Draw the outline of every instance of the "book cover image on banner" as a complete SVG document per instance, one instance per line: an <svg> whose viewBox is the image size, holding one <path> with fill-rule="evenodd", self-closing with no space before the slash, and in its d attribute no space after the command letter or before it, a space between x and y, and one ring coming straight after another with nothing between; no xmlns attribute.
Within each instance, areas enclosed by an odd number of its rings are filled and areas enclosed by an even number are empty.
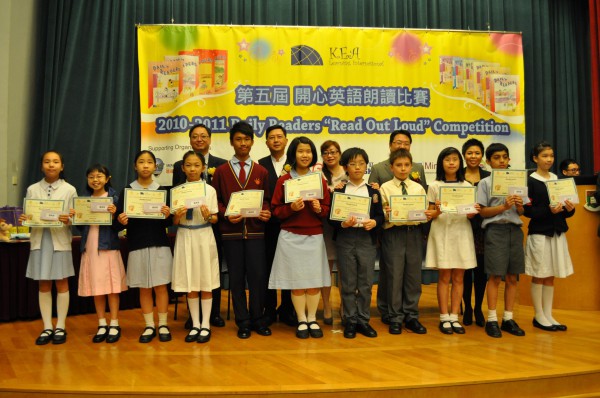
<svg viewBox="0 0 600 398"><path fill-rule="evenodd" d="M212 129L210 153L229 160L234 153L229 141L229 128L238 121L248 121L255 131L255 142L250 155L254 161L269 154L264 135L269 126L280 124L286 128L289 140L302 134L311 138L317 147L326 140L338 141L342 150L357 146L366 150L371 161L367 173L373 164L385 160L389 152L389 133L402 129L410 132L413 140L410 150L415 162L423 163L428 180L434 180L437 156L442 149L450 146L460 148L468 138L478 138L486 146L494 142L502 142L510 149L512 167L525 168L524 73L521 34L510 33L352 28L198 25L139 25L138 30L138 54L140 77L141 149L152 150L162 167L156 171L156 180L162 185L171 185L173 166L191 148L187 131L192 126L201 122Z"/></svg>

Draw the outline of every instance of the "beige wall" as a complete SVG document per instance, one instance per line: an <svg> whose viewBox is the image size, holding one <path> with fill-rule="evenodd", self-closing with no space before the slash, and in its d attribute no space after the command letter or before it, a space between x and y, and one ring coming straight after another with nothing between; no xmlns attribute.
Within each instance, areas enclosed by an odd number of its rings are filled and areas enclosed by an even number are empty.
<svg viewBox="0 0 600 398"><path fill-rule="evenodd" d="M0 12L0 206L9 205L20 205L22 201L22 193L27 182L23 179L25 167L31 167L24 164L28 148L30 121L39 116L33 114L34 105L35 54L36 46L45 43L36 43L37 31L36 18L38 10L38 0L2 0L2 12Z"/></svg>

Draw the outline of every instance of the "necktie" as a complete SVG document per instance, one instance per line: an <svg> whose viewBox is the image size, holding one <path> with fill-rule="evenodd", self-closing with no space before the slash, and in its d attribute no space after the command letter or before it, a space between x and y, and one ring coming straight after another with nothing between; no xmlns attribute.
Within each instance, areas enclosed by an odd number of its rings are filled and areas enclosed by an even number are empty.
<svg viewBox="0 0 600 398"><path fill-rule="evenodd" d="M193 220L193 209L188 209L186 212L186 220Z"/></svg>
<svg viewBox="0 0 600 398"><path fill-rule="evenodd" d="M241 185L244 185L246 180L246 172L244 166L245 168L245 163L244 161L240 161L239 163L240 167L239 177L239 181Z"/></svg>
<svg viewBox="0 0 600 398"><path fill-rule="evenodd" d="M402 195L408 195L408 192L407 191L405 182L403 182L405 181L401 182L402 191Z"/></svg>

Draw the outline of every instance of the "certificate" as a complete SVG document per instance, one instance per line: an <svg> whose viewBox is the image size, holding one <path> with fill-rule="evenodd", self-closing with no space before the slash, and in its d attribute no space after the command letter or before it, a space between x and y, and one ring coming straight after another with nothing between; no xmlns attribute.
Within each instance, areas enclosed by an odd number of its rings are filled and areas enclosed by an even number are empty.
<svg viewBox="0 0 600 398"><path fill-rule="evenodd" d="M303 200L322 199L323 195L322 174L318 173L310 173L303 176L285 181L284 185L285 199L285 203L290 203L295 201L299 198L302 198Z"/></svg>
<svg viewBox="0 0 600 398"><path fill-rule="evenodd" d="M113 203L112 197L76 197L73 201L73 206L75 211L75 215L73 219L73 225L112 225L113 215L108 211L108 207Z"/></svg>
<svg viewBox="0 0 600 398"><path fill-rule="evenodd" d="M245 190L232 193L229 200L225 214L226 217L231 215L235 216L240 215L244 217L258 217L262 209L264 192L263 190Z"/></svg>
<svg viewBox="0 0 600 398"><path fill-rule="evenodd" d="M557 203L561 203L564 205L565 201L568 200L572 203L575 204L579 203L579 200L575 183L573 178L565 178L563 179L547 181L546 184L550 201L550 202L554 207Z"/></svg>
<svg viewBox="0 0 600 398"><path fill-rule="evenodd" d="M427 202L426 195L393 195L389 197L390 201L390 207L389 222L401 222L416 221L415 217L409 217L409 212L417 211L424 212L427 208ZM417 219L422 219L422 217L417 217Z"/></svg>
<svg viewBox="0 0 600 398"><path fill-rule="evenodd" d="M171 189L171 214L183 207L190 209L196 208L206 203L206 184L202 181L195 182L190 182L183 184Z"/></svg>
<svg viewBox="0 0 600 398"><path fill-rule="evenodd" d="M65 212L63 211L64 205L64 200L50 200L30 199L26 198L24 201L24 213L28 216L27 220L23 222L23 226L34 227L62 227L64 224L59 220L59 216Z"/></svg>
<svg viewBox="0 0 600 398"><path fill-rule="evenodd" d="M166 199L167 191L163 190L141 190L129 188L125 188L125 192L124 203L126 215L131 218L140 218L161 219L165 218L161 211L162 206L166 203Z"/></svg>
<svg viewBox="0 0 600 398"><path fill-rule="evenodd" d="M491 175L491 181L492 185L491 190L491 196L509 196L509 188L513 188L513 193L522 189L526 193L527 185L527 170L499 169L493 169ZM518 190L514 190L515 186Z"/></svg>
<svg viewBox="0 0 600 398"><path fill-rule="evenodd" d="M370 214L371 198L369 197L347 194L338 192L334 192L331 207L330 219L338 221L344 221L354 216L359 223L370 219Z"/></svg>
<svg viewBox="0 0 600 398"><path fill-rule="evenodd" d="M476 203L476 188L473 186L440 186L440 200L441 204L440 211L447 213L457 213L457 206L466 205L470 205Z"/></svg>

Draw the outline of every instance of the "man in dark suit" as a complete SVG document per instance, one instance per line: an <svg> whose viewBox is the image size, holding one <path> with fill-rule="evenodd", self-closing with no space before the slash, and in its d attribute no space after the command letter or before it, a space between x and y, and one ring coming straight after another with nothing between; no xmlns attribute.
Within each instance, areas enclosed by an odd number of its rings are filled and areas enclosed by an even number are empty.
<svg viewBox="0 0 600 398"><path fill-rule="evenodd" d="M270 152L270 156L259 159L258 163L267 169L269 178L269 188L272 197L278 178L282 175L283 168L286 163L286 156L287 134L283 126L277 125L268 127L265 134L266 140L266 144ZM297 322L297 318L295 314L291 299L291 292L288 290L281 290L281 306L277 309L277 290L268 290L265 301L265 315L271 323L276 321L278 312L280 321L294 327ZM265 232L266 259L269 275L271 270L280 230L280 222L276 217L272 216L266 225Z"/></svg>
<svg viewBox="0 0 600 398"><path fill-rule="evenodd" d="M388 305L388 293L387 282L384 272L386 265L383 261L382 256L380 256L379 265L379 277L377 295L377 306L384 324L389 324ZM390 164L389 159L385 160L373 166L369 178L369 183L374 189L379 189L382 184L393 179L393 175ZM389 149L391 153L399 149L405 149L410 152L410 148L412 143L412 138L410 132L403 130L397 130L390 133L389 144ZM421 163L413 163L411 172L409 178L418 183L427 191L427 186L424 168ZM413 332L421 334L425 333L426 329L418 321L414 324L410 325Z"/></svg>
<svg viewBox="0 0 600 398"><path fill-rule="evenodd" d="M204 156L207 166L204 175L204 180L210 185L212 181L212 175L217 167L227 162L226 160L209 154L211 139L211 129L203 124L196 124L190 128L189 132L190 144L193 150L200 153ZM225 321L220 315L221 289L217 288L212 291L213 296L210 322L212 326L221 327L225 326ZM172 185L176 186L186 182L186 177L182 169L183 160L180 160L174 163ZM217 244L220 265L222 265L222 248L221 237L218 226L213 224L213 230ZM191 319L187 320L185 327L191 329Z"/></svg>

